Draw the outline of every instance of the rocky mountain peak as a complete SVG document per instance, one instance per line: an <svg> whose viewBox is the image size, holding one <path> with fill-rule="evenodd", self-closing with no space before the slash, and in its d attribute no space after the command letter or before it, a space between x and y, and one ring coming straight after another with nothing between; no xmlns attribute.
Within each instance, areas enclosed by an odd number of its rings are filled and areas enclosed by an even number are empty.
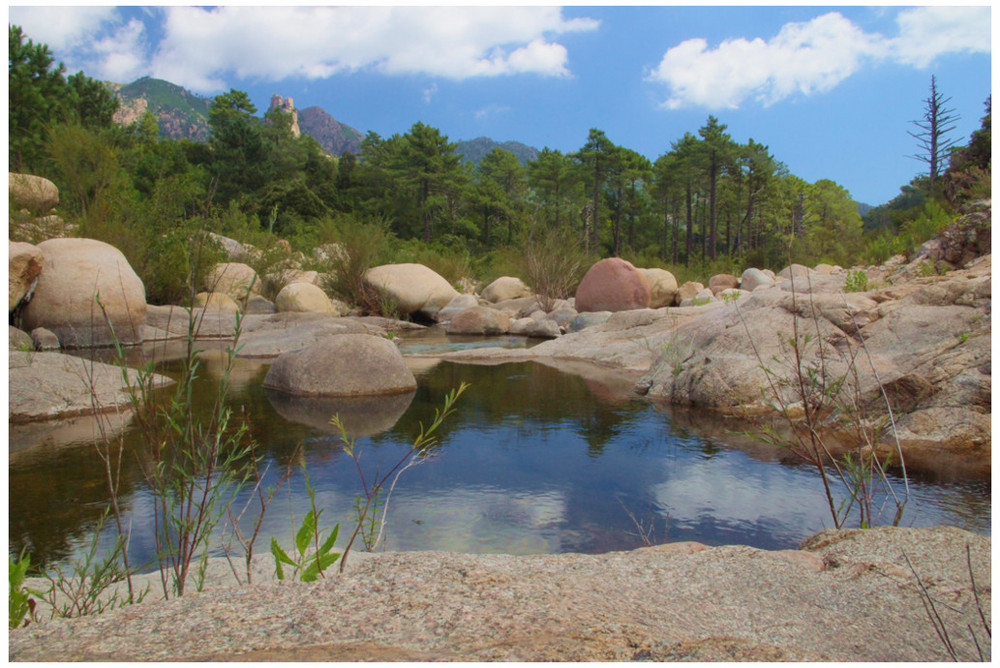
<svg viewBox="0 0 1000 668"><path fill-rule="evenodd" d="M284 98L277 94L273 94L271 98L268 112L279 111L286 113L291 114L292 118L291 130L294 137L298 138L301 134L298 119L298 113L294 105L293 97Z"/></svg>

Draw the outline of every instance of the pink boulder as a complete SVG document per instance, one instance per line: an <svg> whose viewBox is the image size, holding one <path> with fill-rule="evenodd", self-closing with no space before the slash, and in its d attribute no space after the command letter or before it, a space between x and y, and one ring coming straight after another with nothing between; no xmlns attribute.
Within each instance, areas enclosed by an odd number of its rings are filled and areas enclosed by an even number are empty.
<svg viewBox="0 0 1000 668"><path fill-rule="evenodd" d="M645 275L628 261L618 258L606 258L594 264L588 271L582 280L576 292L575 307L578 312L619 311L646 308L650 302L651 290L649 281Z"/></svg>

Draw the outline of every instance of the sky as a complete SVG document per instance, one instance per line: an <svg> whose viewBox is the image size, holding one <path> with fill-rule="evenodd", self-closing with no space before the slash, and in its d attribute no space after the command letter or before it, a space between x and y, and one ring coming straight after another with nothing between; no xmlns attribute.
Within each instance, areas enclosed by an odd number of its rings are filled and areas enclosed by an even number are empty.
<svg viewBox="0 0 1000 668"><path fill-rule="evenodd" d="M146 75L165 79L208 98L233 88L247 92L262 114L274 93L294 99L296 108L320 106L342 123L386 137L407 131L419 121L437 128L452 141L483 136L571 153L585 145L590 128L602 129L610 140L655 160L687 132L695 134L713 114L736 141L765 143L790 172L810 182L828 178L848 189L855 200L873 205L885 203L928 166L913 157L921 148L910 132L919 133L932 78L958 120L949 137L964 145L980 124L991 89L991 5L960 6L599 6L332 6L268 7L241 4L217 6L9 6L9 21L37 43L45 43L70 74L81 70L95 79L127 83Z"/></svg>

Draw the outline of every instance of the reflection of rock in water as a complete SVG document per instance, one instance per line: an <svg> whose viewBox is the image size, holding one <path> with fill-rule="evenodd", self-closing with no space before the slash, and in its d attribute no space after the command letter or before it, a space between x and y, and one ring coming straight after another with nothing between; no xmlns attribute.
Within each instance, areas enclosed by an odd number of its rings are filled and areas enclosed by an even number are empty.
<svg viewBox="0 0 1000 668"><path fill-rule="evenodd" d="M373 436L386 431L393 427L406 411L416 394L415 390L406 393L383 396L357 397L300 397L265 388L265 393L274 408L284 419L318 429L326 433L337 434L336 428L330 424L331 417L338 414L350 438Z"/></svg>
<svg viewBox="0 0 1000 668"><path fill-rule="evenodd" d="M237 358L233 360L233 365L229 372L230 392L243 392L252 386L261 383L259 377L262 369L270 364L271 360L257 360ZM199 354L199 360L210 377L217 381L222 381L228 361L228 351L224 349L209 349Z"/></svg>
<svg viewBox="0 0 1000 668"><path fill-rule="evenodd" d="M117 439L131 420L132 414L130 410L124 409L119 412L111 412L98 415L85 415L68 418L9 425L9 467L16 468L49 457L59 448L89 445L102 439L102 422L105 437L110 440Z"/></svg>

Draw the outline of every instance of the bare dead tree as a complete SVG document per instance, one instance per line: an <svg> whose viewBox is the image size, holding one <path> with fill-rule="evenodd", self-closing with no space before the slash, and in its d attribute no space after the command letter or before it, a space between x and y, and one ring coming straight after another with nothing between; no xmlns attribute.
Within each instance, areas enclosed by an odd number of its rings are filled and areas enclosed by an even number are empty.
<svg viewBox="0 0 1000 668"><path fill-rule="evenodd" d="M920 151L911 157L927 164L929 168L929 192L933 194L935 181L943 171L956 140L944 137L956 127L956 121L960 118L953 109L945 108L952 98L945 98L936 88L936 78L932 76L929 97L924 100L924 113L921 120L910 121L921 131L908 133L917 140Z"/></svg>

